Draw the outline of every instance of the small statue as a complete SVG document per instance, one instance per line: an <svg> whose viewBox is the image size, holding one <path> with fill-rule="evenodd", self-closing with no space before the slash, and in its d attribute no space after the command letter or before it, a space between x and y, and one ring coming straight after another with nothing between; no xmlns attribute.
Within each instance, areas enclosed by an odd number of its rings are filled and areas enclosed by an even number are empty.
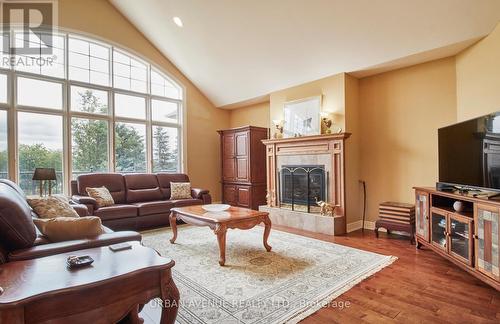
<svg viewBox="0 0 500 324"><path fill-rule="evenodd" d="M318 201L317 197L315 197L316 204L320 207L320 212L321 216L330 215L328 216L334 217L335 215L335 210L337 207L332 204L322 201Z"/></svg>
<svg viewBox="0 0 500 324"><path fill-rule="evenodd" d="M324 126L324 133L327 134L331 134L332 132L331 133L332 120L325 117L321 119Z"/></svg>
<svg viewBox="0 0 500 324"><path fill-rule="evenodd" d="M274 138L277 139L281 139L283 138L283 134L284 126L283 127L284 121L282 120L273 120L273 122L275 126L276 130L274 133Z"/></svg>

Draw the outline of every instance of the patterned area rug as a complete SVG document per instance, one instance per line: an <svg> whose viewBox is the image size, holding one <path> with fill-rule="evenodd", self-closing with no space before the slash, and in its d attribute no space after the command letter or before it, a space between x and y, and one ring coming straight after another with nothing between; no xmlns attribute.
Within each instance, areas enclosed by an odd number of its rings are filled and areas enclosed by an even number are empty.
<svg viewBox="0 0 500 324"><path fill-rule="evenodd" d="M155 249L162 255L172 258L176 263L172 274L180 292L181 300L177 322L182 324L187 323L295 323L313 313L361 281L395 261L395 257L377 254L274 230L270 233L269 244L273 247L272 252L266 252L262 244L263 227L257 227L250 230L228 230L227 235L226 266L222 267L218 265L218 247L216 237L208 227L179 226L176 244L170 244L171 230L165 229L143 232L143 244Z"/></svg>

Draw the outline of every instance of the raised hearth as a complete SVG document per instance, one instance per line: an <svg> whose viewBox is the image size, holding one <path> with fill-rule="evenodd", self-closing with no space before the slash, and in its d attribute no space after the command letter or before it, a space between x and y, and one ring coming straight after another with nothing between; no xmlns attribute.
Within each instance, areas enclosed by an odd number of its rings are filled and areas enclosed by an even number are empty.
<svg viewBox="0 0 500 324"><path fill-rule="evenodd" d="M312 136L279 139L262 140L266 146L267 168L267 205L259 208L270 213L270 218L274 224L287 226L315 232L336 235L346 233L345 208L345 169L344 152L345 140L351 135L347 133ZM335 217L323 216L319 215L320 210L315 201L325 201L336 206Z"/></svg>

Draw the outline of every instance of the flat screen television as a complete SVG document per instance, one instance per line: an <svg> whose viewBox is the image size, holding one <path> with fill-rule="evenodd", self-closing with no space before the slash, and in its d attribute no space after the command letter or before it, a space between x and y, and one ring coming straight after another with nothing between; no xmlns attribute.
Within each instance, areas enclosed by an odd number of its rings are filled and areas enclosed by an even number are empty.
<svg viewBox="0 0 500 324"><path fill-rule="evenodd" d="M437 185L438 189L443 189L455 186L466 188L500 192L500 111L474 119L466 121L438 129L439 165L439 182Z"/></svg>

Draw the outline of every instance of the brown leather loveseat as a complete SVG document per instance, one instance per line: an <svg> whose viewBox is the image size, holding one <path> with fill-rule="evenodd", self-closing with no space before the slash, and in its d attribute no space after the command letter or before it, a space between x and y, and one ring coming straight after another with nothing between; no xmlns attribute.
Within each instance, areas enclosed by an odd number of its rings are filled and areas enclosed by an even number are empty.
<svg viewBox="0 0 500 324"><path fill-rule="evenodd" d="M211 197L208 190L192 188L190 199L170 200L170 182L189 182L189 177L185 174L158 173L154 174L140 173L129 174L111 173L92 173L78 176L76 180L71 182L72 199L77 203L87 205L89 214L100 217L103 224L115 230L132 229L137 230L168 225L170 209L176 207L206 204L211 204ZM94 199L87 196L86 187L102 187L106 187L113 197L115 205L106 207L99 207Z"/></svg>
<svg viewBox="0 0 500 324"><path fill-rule="evenodd" d="M32 259L56 254L119 243L129 241L141 241L141 236L139 233L130 231L114 232L108 228L103 227L104 233L92 238L83 239L52 243L38 231L33 222L32 218L37 217L36 214L27 203L25 194L19 186L11 181L2 179L0 182L0 264L10 261L14 261ZM73 206L78 213L86 212L84 206Z"/></svg>

